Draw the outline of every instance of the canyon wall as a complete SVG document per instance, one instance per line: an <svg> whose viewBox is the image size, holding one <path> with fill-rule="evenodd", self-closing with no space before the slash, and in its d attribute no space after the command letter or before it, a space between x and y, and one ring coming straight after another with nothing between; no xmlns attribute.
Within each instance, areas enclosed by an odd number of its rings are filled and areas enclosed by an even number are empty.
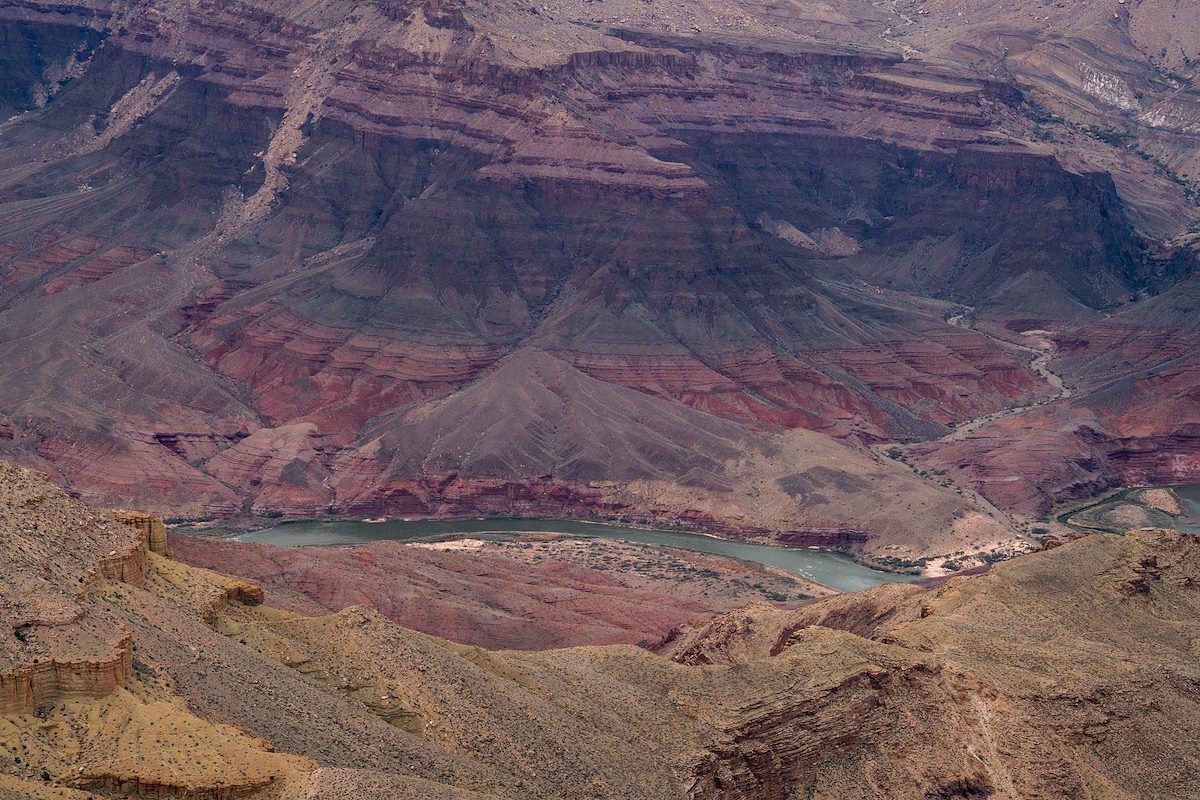
<svg viewBox="0 0 1200 800"><path fill-rule="evenodd" d="M0 155L0 359L12 367L0 391L0 453L45 471L87 500L198 519L232 515L323 514L617 513L767 530L848 529L869 534L868 550L892 535L864 523L862 506L884 503L887 518L906 520L908 546L925 552L921 504L862 491L842 508L794 497L765 517L738 513L765 478L739 469L745 459L774 472L794 430L821 433L826 463L885 443L913 443L938 512L939 531L975 514L1033 514L1065 496L1139 476L1187 480L1195 369L1134 387L1149 394L1136 411L1165 423L1153 436L1112 418L1138 370L1112 362L1112 384L1065 399L1034 365L1026 330L1050 330L1073 386L1088 373L1067 342L1104 339L1119 319L1152 348L1161 331L1187 327L1187 303L1160 300L1193 292L1200 104L1195 86L1194 20L1163 17L1143 2L1102 14L1093 3L1043 13L1026 2L1006 13L996 4L923 2L917 14L859 6L647 8L626 0L529 8L410 3L328 4L320 10L249 1L164 10L148 0L130 6L4 0ZM1035 405L1039 412L999 420L965 442L941 440L957 425ZM1175 447L1182 455L1151 466L1141 451ZM1147 303L1158 308L1152 325L1138 320Z"/></svg>
<svg viewBox="0 0 1200 800"><path fill-rule="evenodd" d="M25 714L72 698L103 698L120 688L134 675L133 636L126 624L92 600L92 595L107 593L106 581L139 588L148 584L149 558L167 554L165 526L160 518L136 512L98 513L74 502L41 475L0 463L0 524L5 532L6 552L0 607L10 634L0 654L0 714ZM229 581L220 602L262 602L262 589L244 581Z"/></svg>

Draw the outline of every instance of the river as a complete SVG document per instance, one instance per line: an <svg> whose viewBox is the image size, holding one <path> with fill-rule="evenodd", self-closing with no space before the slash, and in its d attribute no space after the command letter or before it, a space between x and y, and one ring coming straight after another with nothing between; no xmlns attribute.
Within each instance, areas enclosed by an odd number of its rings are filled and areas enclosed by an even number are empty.
<svg viewBox="0 0 1200 800"><path fill-rule="evenodd" d="M1181 530L1195 534L1200 535L1200 484L1172 486L1174 492L1184 505L1188 515L1185 517L1177 518L1175 524Z"/></svg>
<svg viewBox="0 0 1200 800"><path fill-rule="evenodd" d="M856 591L889 582L912 580L917 576L899 575L866 567L841 554L825 551L772 546L682 532L631 528L571 520L512 518L491 518L457 521L411 521L393 520L377 523L355 521L325 520L289 522L237 536L236 540L285 546L356 545L379 540L412 541L453 534L476 535L548 532L622 540L731 557L776 567L805 577L844 592Z"/></svg>
<svg viewBox="0 0 1200 800"><path fill-rule="evenodd" d="M1132 503L1146 507L1137 500L1137 495L1148 487L1134 486L1115 491L1081 505L1077 505L1055 516L1056 521L1085 531L1109 530L1105 527L1093 525L1088 519L1089 514L1094 515L1125 503ZM1179 500L1184 514L1176 518L1155 509L1148 509L1152 524L1167 528L1172 527L1186 533L1200 535L1200 483L1159 487L1170 489Z"/></svg>

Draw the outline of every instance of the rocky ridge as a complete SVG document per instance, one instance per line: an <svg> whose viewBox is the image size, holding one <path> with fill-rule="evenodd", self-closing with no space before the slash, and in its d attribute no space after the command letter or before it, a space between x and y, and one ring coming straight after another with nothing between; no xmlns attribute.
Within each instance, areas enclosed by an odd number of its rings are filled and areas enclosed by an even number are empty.
<svg viewBox="0 0 1200 800"><path fill-rule="evenodd" d="M494 652L401 629L367 606L311 618L265 606L230 579L147 552L141 532L84 507L24 470L5 468L0 483L23 512L5 516L3 531L25 558L9 577L42 576L58 557L67 569L50 571L85 615L124 626L136 650L132 670L117 687L46 697L35 710L6 709L0 716L0 790L13 797L142 795L301 798L396 797L499 798L576 797L782 798L798 792L839 797L1179 797L1195 793L1197 722L1197 539L1165 530L1089 536L930 588L890 585L789 610L752 608L682 629L655 654L631 646L585 647L535 652ZM139 583L100 577L81 593L71 575L89 570L89 542L112 536L136 543L147 559Z"/></svg>

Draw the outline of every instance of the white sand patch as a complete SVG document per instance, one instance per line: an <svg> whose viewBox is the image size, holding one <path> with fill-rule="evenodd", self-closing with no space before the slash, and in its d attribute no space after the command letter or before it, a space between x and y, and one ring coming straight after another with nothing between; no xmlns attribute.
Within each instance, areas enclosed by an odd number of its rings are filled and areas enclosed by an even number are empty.
<svg viewBox="0 0 1200 800"><path fill-rule="evenodd" d="M423 549L441 551L474 551L482 548L488 543L484 540L476 539L461 539L457 540L438 542L415 542L407 546Z"/></svg>

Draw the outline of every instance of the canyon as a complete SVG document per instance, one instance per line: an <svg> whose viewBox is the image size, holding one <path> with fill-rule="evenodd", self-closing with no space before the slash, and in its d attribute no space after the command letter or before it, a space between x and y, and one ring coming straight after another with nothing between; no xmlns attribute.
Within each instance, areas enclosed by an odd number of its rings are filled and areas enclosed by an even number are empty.
<svg viewBox="0 0 1200 800"><path fill-rule="evenodd" d="M8 630L0 676L0 795L13 798L188 797L335 800L339 798L655 798L773 800L798 794L847 798L1172 798L1196 794L1200 695L1195 646L1200 637L1200 538L1148 528L1121 535L1090 535L968 575L923 585L892 584L787 608L759 601L716 616L706 610L647 648L627 644L499 651L431 636L392 623L385 607L279 608L295 597L175 560L154 550L154 518L91 509L28 470L0 464L0 539L11 556L0 563L0 611ZM196 557L220 542L176 539L170 546Z"/></svg>
<svg viewBox="0 0 1200 800"><path fill-rule="evenodd" d="M1200 20L1196 0L692 0L328 0L0 0L0 800L158 797L203 800L550 800L1162 799L1200 796L1200 539L1182 530L1200 474ZM225 536L292 518L399 521L507 517L585 520L740 538L738 545L838 549L874 588L844 593L796 572L710 553L552 531L284 548Z"/></svg>
<svg viewBox="0 0 1200 800"><path fill-rule="evenodd" d="M1118 3L958 0L765 4L556 0L532 5L404 0L295 6L267 0L217 0L180 6L155 0L0 0L0 364L0 455L44 472L94 505L142 508L182 520L292 516L588 516L845 547L865 559L905 562L968 550L974 560L1031 549L1030 525L1056 504L1126 484L1198 481L1196 261L1200 246L1200 22L1189 0ZM881 453L902 445L904 463Z"/></svg>

